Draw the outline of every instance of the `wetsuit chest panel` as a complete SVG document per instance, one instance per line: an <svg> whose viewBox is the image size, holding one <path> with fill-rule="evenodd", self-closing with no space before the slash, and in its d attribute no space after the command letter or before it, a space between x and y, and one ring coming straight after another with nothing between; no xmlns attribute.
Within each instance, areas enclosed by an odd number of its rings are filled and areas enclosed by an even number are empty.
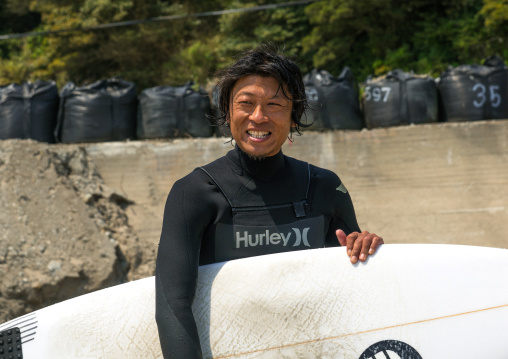
<svg viewBox="0 0 508 359"><path fill-rule="evenodd" d="M324 247L325 233L325 219L324 215L309 218L307 200L311 179L310 167L307 163L292 159L287 161L283 171L269 182L257 181L243 171L234 170L222 162L200 168L213 182L220 190L231 207L231 221L220 220L215 226L215 232L208 239L214 242L213 249L216 262L267 254L306 249Z"/></svg>
<svg viewBox="0 0 508 359"><path fill-rule="evenodd" d="M235 224L235 225L219 223L216 227L215 236L215 257L218 262L223 261L260 255L292 251L304 249L319 248L324 247L324 215L319 217L299 219L291 223L279 225L270 225L260 226Z"/></svg>
<svg viewBox="0 0 508 359"><path fill-rule="evenodd" d="M230 182L222 185L223 192L228 198L233 209L240 207L252 207L269 206L284 205L288 203L288 194L294 200L301 200L307 197L309 181L308 177L309 173L308 164L298 166L299 173L294 173L296 169L291 166L287 166L287 169L283 176L278 176L269 182L255 181L244 175L242 176L235 173L234 177L229 175ZM223 181L223 178L218 179Z"/></svg>

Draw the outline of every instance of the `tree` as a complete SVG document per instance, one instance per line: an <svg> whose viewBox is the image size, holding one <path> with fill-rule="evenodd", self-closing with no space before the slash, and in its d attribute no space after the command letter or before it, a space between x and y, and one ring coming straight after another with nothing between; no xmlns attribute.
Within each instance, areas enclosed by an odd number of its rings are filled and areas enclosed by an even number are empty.
<svg viewBox="0 0 508 359"><path fill-rule="evenodd" d="M38 25L41 21L39 13L29 11L28 6L28 2L25 0L17 2L15 7L14 3L4 0L0 0L0 35L29 31ZM0 85L6 85L12 82L22 82L26 77L27 69L15 58L11 60L11 56L16 56L23 48L22 42L18 40L8 40L0 42Z"/></svg>
<svg viewBox="0 0 508 359"><path fill-rule="evenodd" d="M410 0L406 1L396 0L333 0L325 2L319 2L308 6L306 12L313 27L311 34L303 39L304 52L313 54L313 62L316 67L325 68L336 74L346 65L352 68L357 78L364 79L370 74L379 75L395 68L436 75L449 64L471 61L484 54L480 51L471 51L471 45L477 45L480 37L480 22L476 16L482 5L482 0L446 0L440 1Z"/></svg>
<svg viewBox="0 0 508 359"><path fill-rule="evenodd" d="M223 15L220 20L220 32L222 36L218 50L221 67L231 62L233 57L246 50L260 43L273 43L290 55L297 56L303 72L309 70L311 63L311 57L302 54L302 38L310 32L310 25L304 11L305 6L294 6L292 7L284 7L262 11L236 13ZM272 1L265 0L245 2L234 0L223 4L230 8L246 8L269 4L286 2L284 0Z"/></svg>
<svg viewBox="0 0 508 359"><path fill-rule="evenodd" d="M96 81L103 78L117 76L136 83L141 88L162 84L172 76L167 73L180 73L183 68L175 69L168 67L193 38L193 27L187 20L177 20L90 31L72 31L49 36L24 39L16 54L10 54L11 61L22 64L23 70L22 80L55 79L60 87L68 81L72 81L79 85ZM41 14L41 24L34 30L43 31L58 31L72 29L84 29L98 25L130 20L153 18L166 15L185 14L186 9L177 1L170 5L167 1L155 0L140 1L136 0L105 1L101 0L47 0L43 1L33 0L29 3L31 11ZM12 78L16 76L11 69L3 64L0 68L4 73L11 71L7 77ZM37 62L31 61L36 53Z"/></svg>
<svg viewBox="0 0 508 359"><path fill-rule="evenodd" d="M0 84L41 79L54 79L60 87L70 80L79 85L115 76L137 83L138 90L159 85L180 85L191 80L200 85L212 84L215 71L230 63L235 56L256 44L270 42L276 44L288 54L296 56L303 73L315 68L322 68L337 76L345 66L351 67L357 79L362 80L371 74L380 75L395 68L438 76L448 65L477 62L495 53L508 58L508 0L331 0L302 5L257 11L226 14L220 16L190 17L166 21L149 21L141 24L90 31L89 27L123 21L151 19L162 16L194 14L225 9L250 8L262 5L283 3L288 0L206 0L200 1L176 0L0 0L0 33L78 29L70 32L0 42Z"/></svg>
<svg viewBox="0 0 508 359"><path fill-rule="evenodd" d="M484 34L482 43L484 48L484 52L494 54L498 54L505 59L508 59L508 0L484 0L484 5L480 11L479 15L483 21L484 27Z"/></svg>

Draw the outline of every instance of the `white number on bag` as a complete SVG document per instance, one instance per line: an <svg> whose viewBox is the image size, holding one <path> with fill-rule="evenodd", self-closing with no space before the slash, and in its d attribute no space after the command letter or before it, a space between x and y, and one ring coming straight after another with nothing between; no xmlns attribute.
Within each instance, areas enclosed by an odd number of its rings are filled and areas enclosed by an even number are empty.
<svg viewBox="0 0 508 359"><path fill-rule="evenodd" d="M372 100L375 102L379 102L382 100L383 102L387 102L390 94L391 92L391 88L389 87L375 87L367 86L365 89L365 97L366 101L368 101ZM383 95L384 92L384 97Z"/></svg>
<svg viewBox="0 0 508 359"><path fill-rule="evenodd" d="M499 90L499 86L497 85L493 85L489 87L490 91L490 99L492 107L498 108L501 104L501 97L499 93L497 91Z"/></svg>
<svg viewBox="0 0 508 359"><path fill-rule="evenodd" d="M476 94L477 100L473 101L473 105L478 108L482 107L486 103L487 99L487 93L485 85L481 84L482 83L477 83L472 89ZM499 89L499 85L490 85L489 88L489 99L491 106L496 108L500 106L502 100L500 94L498 93Z"/></svg>

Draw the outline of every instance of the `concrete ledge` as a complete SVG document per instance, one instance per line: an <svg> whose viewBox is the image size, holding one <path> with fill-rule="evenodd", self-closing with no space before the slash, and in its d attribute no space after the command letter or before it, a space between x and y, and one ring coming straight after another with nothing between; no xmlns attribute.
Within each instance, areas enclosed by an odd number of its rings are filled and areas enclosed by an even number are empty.
<svg viewBox="0 0 508 359"><path fill-rule="evenodd" d="M361 228L381 234L387 243L448 243L508 248L508 119L478 122L430 124L357 131L307 132L284 146L283 150L286 154L334 171L340 176L352 196ZM152 141L113 142L86 145L86 151L93 159L106 183L122 192L136 203L128 209L129 219L139 236L156 246L159 238L165 199L173 183L200 165L207 163L224 154L232 148L225 138Z"/></svg>

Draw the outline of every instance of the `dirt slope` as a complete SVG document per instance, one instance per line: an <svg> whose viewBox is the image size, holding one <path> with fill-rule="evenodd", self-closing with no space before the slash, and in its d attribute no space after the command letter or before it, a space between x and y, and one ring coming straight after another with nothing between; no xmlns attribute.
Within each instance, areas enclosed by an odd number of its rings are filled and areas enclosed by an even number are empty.
<svg viewBox="0 0 508 359"><path fill-rule="evenodd" d="M153 275L154 267L155 248L143 246L129 224L124 210L133 203L113 189L106 186L83 148L77 145L50 145L28 140L0 140L0 277L0 323L36 309L82 294L127 281Z"/></svg>

